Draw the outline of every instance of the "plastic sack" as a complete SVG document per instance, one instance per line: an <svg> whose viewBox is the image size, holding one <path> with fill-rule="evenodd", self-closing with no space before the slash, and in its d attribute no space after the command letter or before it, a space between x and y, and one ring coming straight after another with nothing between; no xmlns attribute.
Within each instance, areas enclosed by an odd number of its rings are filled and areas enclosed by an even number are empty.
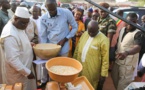
<svg viewBox="0 0 145 90"><path fill-rule="evenodd" d="M140 61L138 69L142 69L141 68L145 67L145 55L144 53Z"/></svg>
<svg viewBox="0 0 145 90"><path fill-rule="evenodd" d="M138 67L138 71L139 73L137 74L141 73L139 74L143 74L138 76L140 76L140 78L145 72L145 55L144 53L141 59Z"/></svg>
<svg viewBox="0 0 145 90"><path fill-rule="evenodd" d="M70 90L81 90L82 89L82 85L77 85L76 88L73 84L72 86L72 83L67 83L67 89Z"/></svg>
<svg viewBox="0 0 145 90"><path fill-rule="evenodd" d="M145 67L145 55L144 53L141 59L142 66Z"/></svg>

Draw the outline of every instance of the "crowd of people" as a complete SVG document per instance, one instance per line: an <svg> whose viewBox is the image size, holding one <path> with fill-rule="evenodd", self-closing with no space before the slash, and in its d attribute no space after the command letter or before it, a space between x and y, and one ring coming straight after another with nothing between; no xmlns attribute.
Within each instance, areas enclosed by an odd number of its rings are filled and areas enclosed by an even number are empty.
<svg viewBox="0 0 145 90"><path fill-rule="evenodd" d="M42 6L36 4L29 8L26 2L20 2L22 3L14 2L8 2L8 0L0 0L0 56L0 83L10 84L13 85L19 82L23 84L23 90L36 90L36 88L40 88L44 87L49 80L46 69L45 64L37 65L33 65L33 61L40 57L34 55L32 47L36 44L41 43L51 43L61 45L62 47L58 55L58 56L63 57L70 57L75 59L79 61L82 65L83 69L79 75L81 76L85 76L94 88L96 90L102 90L105 81L108 76L110 70L112 78L116 90L124 90L134 79L137 74L137 69L139 61L142 56L144 52L144 44L145 38L143 32L135 27L116 18L111 17L106 11L97 8L95 9L91 8L85 9L77 7L72 9L61 8L57 4L56 0L46 0ZM129 13L125 19L138 25L137 21L138 17L136 13ZM98 4L107 9L110 7L108 3L102 3ZM145 27L145 15L142 18L143 23L139 26ZM120 11L116 14L123 16L123 12ZM37 85L38 80L42 84Z"/></svg>

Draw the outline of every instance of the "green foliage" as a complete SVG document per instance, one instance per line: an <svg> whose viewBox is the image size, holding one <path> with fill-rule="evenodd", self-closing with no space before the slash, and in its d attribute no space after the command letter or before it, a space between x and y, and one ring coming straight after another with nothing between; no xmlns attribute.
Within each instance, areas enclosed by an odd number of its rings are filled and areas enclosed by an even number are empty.
<svg viewBox="0 0 145 90"><path fill-rule="evenodd" d="M70 3L72 1L70 0L59 0L63 3Z"/></svg>
<svg viewBox="0 0 145 90"><path fill-rule="evenodd" d="M128 0L131 1L139 1L137 0Z"/></svg>
<svg viewBox="0 0 145 90"><path fill-rule="evenodd" d="M144 6L145 4L145 0L138 0L139 4L139 6Z"/></svg>
<svg viewBox="0 0 145 90"><path fill-rule="evenodd" d="M145 4L145 0L130 0L128 1L138 2L138 6L144 6Z"/></svg>

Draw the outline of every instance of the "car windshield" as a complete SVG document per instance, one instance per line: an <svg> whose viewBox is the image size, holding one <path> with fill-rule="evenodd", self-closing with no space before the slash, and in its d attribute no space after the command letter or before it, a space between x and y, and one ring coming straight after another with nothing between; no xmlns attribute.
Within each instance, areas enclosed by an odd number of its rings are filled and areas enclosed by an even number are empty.
<svg viewBox="0 0 145 90"><path fill-rule="evenodd" d="M123 10L123 17L126 18L127 14L130 13L136 13L138 17L138 21L139 25L141 22L141 18L144 14L145 16L145 8L141 9L140 8L138 9L131 8L129 9L120 9ZM112 12L116 13L119 9L117 9Z"/></svg>
<svg viewBox="0 0 145 90"><path fill-rule="evenodd" d="M132 13L137 13L135 11L126 11L123 13L123 17L126 18L127 16L127 14ZM137 15L138 15L139 14L137 14Z"/></svg>

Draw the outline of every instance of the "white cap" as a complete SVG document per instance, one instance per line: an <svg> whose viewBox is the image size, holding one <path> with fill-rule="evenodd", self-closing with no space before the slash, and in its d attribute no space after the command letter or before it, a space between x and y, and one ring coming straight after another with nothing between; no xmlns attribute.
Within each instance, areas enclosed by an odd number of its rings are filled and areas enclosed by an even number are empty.
<svg viewBox="0 0 145 90"><path fill-rule="evenodd" d="M41 8L41 5L39 4L35 5L40 8Z"/></svg>
<svg viewBox="0 0 145 90"><path fill-rule="evenodd" d="M16 16L22 18L30 18L30 15L28 9L25 7L17 7L15 13Z"/></svg>

